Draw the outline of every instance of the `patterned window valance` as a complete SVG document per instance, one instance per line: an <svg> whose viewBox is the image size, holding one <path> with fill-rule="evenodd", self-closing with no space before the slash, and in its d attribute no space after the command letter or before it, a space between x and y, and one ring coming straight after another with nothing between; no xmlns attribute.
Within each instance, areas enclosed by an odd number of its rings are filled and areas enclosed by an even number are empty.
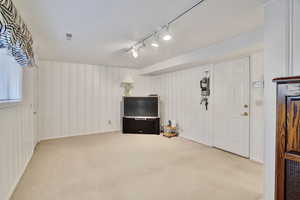
<svg viewBox="0 0 300 200"><path fill-rule="evenodd" d="M0 0L0 48L6 48L11 56L12 55L21 66L26 66L33 65L34 61L34 56L32 47L33 41L31 34L20 16L11 0Z"/></svg>

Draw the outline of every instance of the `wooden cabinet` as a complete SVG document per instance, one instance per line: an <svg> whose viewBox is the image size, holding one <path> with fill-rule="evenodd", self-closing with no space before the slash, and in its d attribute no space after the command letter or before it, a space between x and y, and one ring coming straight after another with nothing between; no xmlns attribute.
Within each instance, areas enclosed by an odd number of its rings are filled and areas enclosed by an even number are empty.
<svg viewBox="0 0 300 200"><path fill-rule="evenodd" d="M277 85L277 112L276 145L276 200L300 200L300 77L288 77L286 78L280 78L274 79Z"/></svg>

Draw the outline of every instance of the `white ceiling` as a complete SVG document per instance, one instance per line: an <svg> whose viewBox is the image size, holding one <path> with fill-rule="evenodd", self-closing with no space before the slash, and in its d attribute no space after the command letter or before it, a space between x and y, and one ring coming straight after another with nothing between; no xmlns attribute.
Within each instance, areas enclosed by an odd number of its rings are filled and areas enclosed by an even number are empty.
<svg viewBox="0 0 300 200"><path fill-rule="evenodd" d="M79 0L14 0L16 6L31 29L38 48L39 59L92 64L103 64L113 66L134 67L138 67L142 68L198 48L201 48L245 32L251 31L259 27L263 26L263 9L262 5L265 0L207 0L171 26L172 33L174 34L174 40L162 43L160 49L153 49L150 45L142 50L138 59L133 59L129 54L124 52L124 50L153 31L196 3L197 0L121 0ZM72 33L73 37L72 41L67 41L64 35L68 32Z"/></svg>

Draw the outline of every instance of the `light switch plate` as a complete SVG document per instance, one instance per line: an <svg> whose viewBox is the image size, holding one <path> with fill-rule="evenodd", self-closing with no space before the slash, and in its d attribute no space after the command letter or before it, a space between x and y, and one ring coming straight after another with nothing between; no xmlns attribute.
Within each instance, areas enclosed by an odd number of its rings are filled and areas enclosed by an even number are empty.
<svg viewBox="0 0 300 200"><path fill-rule="evenodd" d="M253 88L264 88L264 81L253 81L252 84Z"/></svg>

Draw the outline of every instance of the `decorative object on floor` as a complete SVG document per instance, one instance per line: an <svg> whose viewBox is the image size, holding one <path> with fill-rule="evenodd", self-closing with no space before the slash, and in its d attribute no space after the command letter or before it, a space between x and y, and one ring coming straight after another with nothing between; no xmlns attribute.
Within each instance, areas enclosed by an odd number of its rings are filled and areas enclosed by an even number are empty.
<svg viewBox="0 0 300 200"><path fill-rule="evenodd" d="M0 0L0 48L6 48L9 54L14 57L21 66L25 66L34 65L34 55L32 46L33 42L32 36L28 28L17 11L12 1L10 0Z"/></svg>
<svg viewBox="0 0 300 200"><path fill-rule="evenodd" d="M170 138L178 136L177 129L177 127L168 126L164 126L164 129L163 136Z"/></svg>
<svg viewBox="0 0 300 200"><path fill-rule="evenodd" d="M176 128L177 126L176 120L171 120L171 127Z"/></svg>
<svg viewBox="0 0 300 200"><path fill-rule="evenodd" d="M129 96L131 95L131 91L134 87L133 85L134 81L131 76L127 75L124 79L121 84L121 87L125 88L124 89L124 96Z"/></svg>
<svg viewBox="0 0 300 200"><path fill-rule="evenodd" d="M170 138L178 136L177 125L175 120L168 120L166 127L165 125L163 129L164 130L163 132L163 136Z"/></svg>
<svg viewBox="0 0 300 200"><path fill-rule="evenodd" d="M290 77L274 79L277 85L277 112L276 155L276 200L299 200L300 198L300 127L299 128L300 120L300 76L296 77Z"/></svg>

